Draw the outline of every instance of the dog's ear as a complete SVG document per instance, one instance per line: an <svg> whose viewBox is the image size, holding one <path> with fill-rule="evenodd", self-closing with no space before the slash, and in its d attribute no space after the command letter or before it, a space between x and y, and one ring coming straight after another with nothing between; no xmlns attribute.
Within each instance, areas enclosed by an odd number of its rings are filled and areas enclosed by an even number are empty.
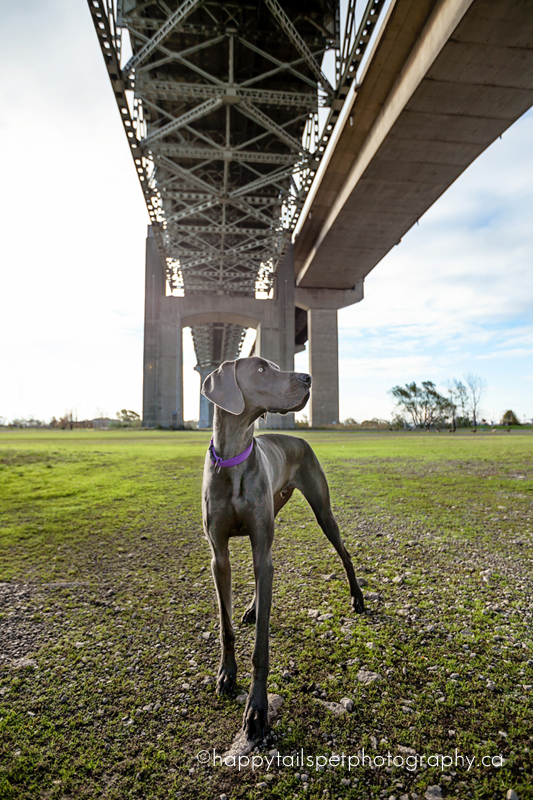
<svg viewBox="0 0 533 800"><path fill-rule="evenodd" d="M226 361L221 364L219 368L206 377L201 390L203 395L216 405L230 413L235 415L239 415L243 412L245 405L244 397L238 384L236 376L236 361Z"/></svg>

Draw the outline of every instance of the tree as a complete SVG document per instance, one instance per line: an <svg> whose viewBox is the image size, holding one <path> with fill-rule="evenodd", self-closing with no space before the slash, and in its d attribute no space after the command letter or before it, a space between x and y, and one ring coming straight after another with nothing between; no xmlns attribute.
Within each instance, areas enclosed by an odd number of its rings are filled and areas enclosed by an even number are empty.
<svg viewBox="0 0 533 800"><path fill-rule="evenodd" d="M405 418L403 414L395 413L391 421L391 426L397 429L407 428L408 426L407 420Z"/></svg>
<svg viewBox="0 0 533 800"><path fill-rule="evenodd" d="M344 420L344 426L350 428L358 427L358 423L357 422L354 418L350 417L349 417Z"/></svg>
<svg viewBox="0 0 533 800"><path fill-rule="evenodd" d="M505 425L519 425L521 424L513 410L508 410L503 414L502 419L500 424Z"/></svg>
<svg viewBox="0 0 533 800"><path fill-rule="evenodd" d="M455 431L458 424L469 424L468 395L468 390L464 383L454 378L447 382L448 402L447 415L450 420L451 429Z"/></svg>
<svg viewBox="0 0 533 800"><path fill-rule="evenodd" d="M477 428L477 416L482 395L486 387L486 383L482 378L471 373L467 373L464 377L466 383L468 398L468 404L473 426Z"/></svg>
<svg viewBox="0 0 533 800"><path fill-rule="evenodd" d="M118 420L123 423L130 423L128 424L134 423L140 421L140 415L136 412L131 410L123 409L116 414Z"/></svg>
<svg viewBox="0 0 533 800"><path fill-rule="evenodd" d="M64 430L68 428L72 429L73 423L72 412L66 412L58 421L57 426Z"/></svg>
<svg viewBox="0 0 533 800"><path fill-rule="evenodd" d="M414 382L401 386L395 386L388 392L395 398L400 409L410 415L416 427L429 427L449 415L449 401L438 392L434 383L430 381L423 381L420 387Z"/></svg>
<svg viewBox="0 0 533 800"><path fill-rule="evenodd" d="M454 382L447 382L448 400L448 415L451 422L450 426L453 432L455 431L457 426L456 424L457 408L457 397Z"/></svg>
<svg viewBox="0 0 533 800"><path fill-rule="evenodd" d="M468 407L468 391L466 386L459 380L453 378L453 394L455 402L461 413L460 414L463 420L467 421L469 416Z"/></svg>

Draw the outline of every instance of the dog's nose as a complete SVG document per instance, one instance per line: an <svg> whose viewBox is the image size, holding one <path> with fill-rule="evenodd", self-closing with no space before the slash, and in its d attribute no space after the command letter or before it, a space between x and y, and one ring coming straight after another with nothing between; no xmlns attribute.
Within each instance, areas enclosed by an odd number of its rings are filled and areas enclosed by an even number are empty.
<svg viewBox="0 0 533 800"><path fill-rule="evenodd" d="M305 384L308 387L310 387L312 382L312 377L308 374L302 373L298 375L298 380Z"/></svg>

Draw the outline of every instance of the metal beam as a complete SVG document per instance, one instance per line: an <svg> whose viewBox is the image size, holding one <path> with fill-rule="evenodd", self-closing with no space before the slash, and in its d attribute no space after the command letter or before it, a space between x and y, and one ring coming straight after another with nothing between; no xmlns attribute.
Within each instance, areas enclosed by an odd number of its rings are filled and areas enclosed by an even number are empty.
<svg viewBox="0 0 533 800"><path fill-rule="evenodd" d="M271 232L266 228L239 228L232 226L214 225L199 225L187 224L179 227L179 232L189 232L207 233L232 235L239 235L244 236L265 234Z"/></svg>
<svg viewBox="0 0 533 800"><path fill-rule="evenodd" d="M174 28L199 6L203 0L185 0L141 49L131 57L122 71L123 77L127 78L134 69L145 61L164 39L168 37Z"/></svg>
<svg viewBox="0 0 533 800"><path fill-rule="evenodd" d="M191 122L215 110L221 106L223 102L220 98L212 98L163 126L141 140L141 145L148 146L152 143L187 125Z"/></svg>
<svg viewBox="0 0 533 800"><path fill-rule="evenodd" d="M225 160L245 162L283 165L284 164L295 164L303 160L301 155L295 158L296 154L278 153L270 153L258 151L248 151L232 149L223 149L209 148L179 144L157 142L150 150L155 154L200 160Z"/></svg>
<svg viewBox="0 0 533 800"><path fill-rule="evenodd" d="M385 0L367 0L367 4L359 26L354 36L356 7L356 0L350 0L349 6L347 10L346 35L344 39L341 60L341 75L339 81L339 91L355 77L358 66L361 62L380 16Z"/></svg>
<svg viewBox="0 0 533 800"><path fill-rule="evenodd" d="M167 222L176 221L180 219L195 215L201 212L209 209L219 204L221 202L217 199L213 198L205 202L204 202L167 216Z"/></svg>
<svg viewBox="0 0 533 800"><path fill-rule="evenodd" d="M222 86L209 84L187 83L174 80L168 80L148 79L143 76L135 81L135 94L141 98L155 96L175 100L192 100L215 97L226 98L226 102L234 102L239 99L252 101L261 104L295 108L304 108L311 111L317 108L317 98L316 94L274 90L258 89L238 86Z"/></svg>
<svg viewBox="0 0 533 800"><path fill-rule="evenodd" d="M139 4L131 11L123 12L122 22L122 26L135 34L139 34L139 29L158 30L161 24L161 19L157 19L153 17L143 17L138 14L143 8L154 4L154 0L149 0L149 2ZM178 24L174 28L174 32L181 31L191 34L202 36L208 35L215 36L219 31L219 25L210 26L186 22ZM149 40L149 35L145 40Z"/></svg>
<svg viewBox="0 0 533 800"><path fill-rule="evenodd" d="M281 224L279 219L269 218L260 211L249 205L239 198L232 198L231 202L235 207L249 215L254 217L265 223L267 225L277 230Z"/></svg>
<svg viewBox="0 0 533 800"><path fill-rule="evenodd" d="M244 38L238 37L240 42L254 52L276 65L276 69L271 70L241 82L240 86L248 86L259 81L264 80L282 71L288 71L300 80L312 87L316 90L316 83L312 79L296 70L294 67L305 59L300 58L288 63L281 61L253 43L248 41Z"/></svg>
<svg viewBox="0 0 533 800"><path fill-rule="evenodd" d="M237 106L239 111L258 123L271 132L293 149L298 152L303 152L303 148L302 143L286 132L282 127L278 125L267 115L248 101L240 101Z"/></svg>
<svg viewBox="0 0 533 800"><path fill-rule="evenodd" d="M303 58L326 92L330 95L334 94L333 88L309 49L305 41L297 31L290 19L280 5L277 0L265 0L266 4L277 21L280 27L286 34Z"/></svg>
<svg viewBox="0 0 533 800"><path fill-rule="evenodd" d="M202 257L198 256L189 261L182 261L182 254L177 256L180 260L180 267L182 270L187 269L187 270L202 264L216 260L220 257L220 253L212 255L210 254L206 254ZM232 256L249 251L258 247L257 243L239 246L226 251L223 257L224 261L230 260ZM258 254L261 258L262 258L262 254Z"/></svg>
<svg viewBox="0 0 533 800"><path fill-rule="evenodd" d="M167 158L163 155L159 155L157 158L157 163L160 164L175 175L179 176L189 183L202 191L205 191L211 193L214 187L201 179L190 170L188 170L182 166Z"/></svg>
<svg viewBox="0 0 533 800"><path fill-rule="evenodd" d="M175 190L165 190L164 187L161 188L163 199L174 200L188 200L203 201L216 196L222 202L231 202L231 198L234 196L242 197L245 202L257 205L268 206L277 203L279 203L283 200L277 195L273 196L251 195L234 195L230 192L226 197L223 193L213 192L209 194L198 192L191 192Z"/></svg>

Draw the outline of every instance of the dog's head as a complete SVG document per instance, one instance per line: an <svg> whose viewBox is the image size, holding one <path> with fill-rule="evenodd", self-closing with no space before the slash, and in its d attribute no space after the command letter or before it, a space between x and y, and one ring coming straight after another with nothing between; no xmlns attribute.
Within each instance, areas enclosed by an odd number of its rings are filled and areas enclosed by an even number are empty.
<svg viewBox="0 0 533 800"><path fill-rule="evenodd" d="M266 412L285 414L303 409L309 399L311 383L311 376L305 373L289 372L281 371L277 365L266 359L256 356L222 363L219 368L206 377L202 387L202 393L213 403L231 414L238 415L245 413L257 417Z"/></svg>

